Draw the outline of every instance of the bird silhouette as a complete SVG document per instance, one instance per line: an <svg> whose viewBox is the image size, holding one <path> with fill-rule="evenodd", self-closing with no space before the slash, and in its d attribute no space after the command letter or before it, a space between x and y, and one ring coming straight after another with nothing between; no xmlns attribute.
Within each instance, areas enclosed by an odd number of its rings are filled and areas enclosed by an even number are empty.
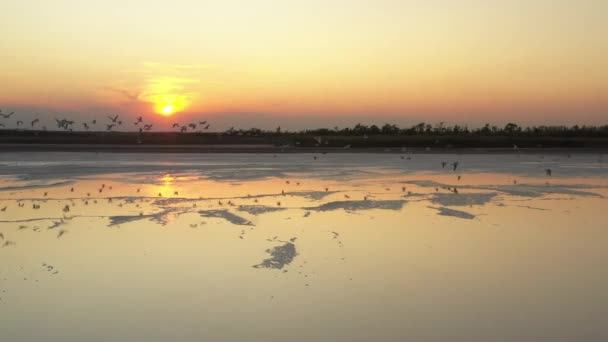
<svg viewBox="0 0 608 342"><path fill-rule="evenodd" d="M32 122L31 120L31 125L32 127L40 121L37 117L36 120L35 118Z"/></svg>
<svg viewBox="0 0 608 342"><path fill-rule="evenodd" d="M12 112L7 114L3 114L1 109L0 112L0 117L2 117L6 119L10 118L11 116L15 114L15 112Z"/></svg>
<svg viewBox="0 0 608 342"><path fill-rule="evenodd" d="M119 115L115 115L114 117L108 116L108 117L111 121L113 123L117 123L117 118L118 120Z"/></svg>
<svg viewBox="0 0 608 342"><path fill-rule="evenodd" d="M115 124L107 124L107 129L105 130L110 131L113 129L114 126L115 128Z"/></svg>

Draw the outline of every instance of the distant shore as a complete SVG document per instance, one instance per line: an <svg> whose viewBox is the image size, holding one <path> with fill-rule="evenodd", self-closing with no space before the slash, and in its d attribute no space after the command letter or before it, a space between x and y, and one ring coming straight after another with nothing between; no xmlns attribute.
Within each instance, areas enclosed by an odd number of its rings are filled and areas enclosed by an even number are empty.
<svg viewBox="0 0 608 342"><path fill-rule="evenodd" d="M361 148L304 147L282 147L270 145L153 145L89 144L0 144L0 154L12 152L82 152L105 153L276 153L308 153L312 154L319 153L358 153L417 154L421 153L430 154L438 153L447 154L557 154L608 154L608 148L520 148L516 149L510 148L419 148L381 148L377 147Z"/></svg>
<svg viewBox="0 0 608 342"><path fill-rule="evenodd" d="M359 153L363 152L378 153L509 153L529 153L557 151L575 153L587 152L594 153L606 153L608 149L608 137L498 136L444 135L351 135L331 135L319 136L287 133L273 134L243 135L222 133L130 132L77 132L53 131L0 130L0 152L31 151L103 152L206 153L278 153L282 152L299 153Z"/></svg>

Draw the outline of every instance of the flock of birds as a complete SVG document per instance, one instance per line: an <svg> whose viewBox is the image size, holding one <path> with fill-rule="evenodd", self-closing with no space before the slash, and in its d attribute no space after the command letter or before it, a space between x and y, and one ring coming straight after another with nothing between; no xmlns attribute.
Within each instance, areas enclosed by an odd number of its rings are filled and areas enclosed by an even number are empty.
<svg viewBox="0 0 608 342"><path fill-rule="evenodd" d="M451 163L442 160L441 166L444 170L448 165L451 166L452 172L456 172L459 166L459 161L455 161ZM76 206L72 200L70 203L63 206L62 210L64 219L70 219L66 216L70 211L71 207ZM1 247L6 247L16 244L12 241L6 239L0 231L0 238L3 242ZM231 199L224 203L221 199L217 201L217 205L221 207L225 205L232 207L237 205ZM99 202L91 196L91 193L87 192L86 198L82 199L85 205L89 205L89 199L95 204ZM112 187L102 183L98 190L100 194L105 191L111 191ZM457 186L442 188L454 194L459 194ZM40 201L32 200L32 209L37 210L41 208ZM253 198L253 202L257 205L259 203L257 197L248 194L246 198ZM61 238L67 231L63 230L59 230L56 238ZM552 176L552 169L544 169L545 176ZM17 200L18 207L24 207L25 203L21 200ZM0 213L6 212L8 207L6 205L0 209ZM370 198L370 195L365 195L362 199L367 202ZM60 225L63 221L58 224L56 223L48 229L53 229ZM343 194L346 200L351 200L351 196L347 194ZM402 192L410 194L405 187L401 187ZM458 182L462 179L462 175L456 175ZM173 195L179 197L179 192L174 190ZM276 206L281 208L281 201L277 201ZM293 184L287 179L284 184L288 185ZM329 186L322 189L326 192L330 191ZM74 194L75 188L71 187L69 191ZM44 192L43 197L48 198L48 192ZM159 192L157 197L164 197L163 193ZM108 203L112 203L112 197L107 198ZM283 189L280 194L284 196L287 194ZM300 186L300 182L293 182L296 186ZM137 119L140 124L142 122L141 117ZM114 116L114 121L118 120L118 116ZM140 193L141 189L137 187L137 193ZM513 184L517 184L517 180L513 180ZM435 188L435 192L439 192L439 188ZM391 191L390 187L384 190ZM145 215L141 211L140 216ZM315 161L318 156L314 156ZM118 205L122 207L123 203Z"/></svg>
<svg viewBox="0 0 608 342"><path fill-rule="evenodd" d="M198 122L194 122L183 125L177 122L172 124L172 128L177 128L182 133L190 131L195 131L198 127L200 128L199 132L206 131L212 126L205 120ZM113 116L107 116L108 121L104 122L106 131L112 131L118 127L123 126L123 121L119 119L119 115L117 114ZM138 116L133 124L139 133L147 132L151 130L154 124L150 123L145 123L143 116ZM62 129L66 131L73 131L77 122L64 118L60 119L55 119L56 123L58 129ZM92 120L81 123L84 130L89 131L98 124L97 118ZM40 118L36 118L29 122L31 130L39 127L40 122ZM4 113L0 108L0 119L10 119L16 112ZM15 123L18 128L25 127L24 120L17 120ZM0 122L0 128L5 128L6 126L4 122ZM47 127L42 125L41 129L46 131Z"/></svg>

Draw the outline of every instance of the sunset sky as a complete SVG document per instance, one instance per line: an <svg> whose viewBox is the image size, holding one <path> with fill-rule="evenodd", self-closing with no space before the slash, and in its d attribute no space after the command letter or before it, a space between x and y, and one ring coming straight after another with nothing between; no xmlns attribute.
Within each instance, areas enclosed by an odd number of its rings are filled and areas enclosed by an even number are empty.
<svg viewBox="0 0 608 342"><path fill-rule="evenodd" d="M50 127L56 116L84 120L118 113L128 122L140 114L160 128L174 121L185 122L208 118L219 129L227 127L274 127L299 128L389 122L406 125L424 121L476 125L486 122L501 124L511 120L525 124L608 124L608 1L604 0L400 0L214 1L192 0L152 1L4 0L0 2L0 109L6 112L14 111L25 120L38 117Z"/></svg>

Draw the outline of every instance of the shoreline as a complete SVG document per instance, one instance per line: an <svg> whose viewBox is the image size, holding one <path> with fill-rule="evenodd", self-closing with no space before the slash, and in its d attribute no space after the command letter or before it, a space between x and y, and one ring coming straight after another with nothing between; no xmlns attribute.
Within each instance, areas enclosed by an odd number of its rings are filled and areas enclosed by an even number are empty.
<svg viewBox="0 0 608 342"><path fill-rule="evenodd" d="M0 153L29 152L73 152L118 153L242 153L307 153L311 154L326 153L374 153L397 154L540 154L608 154L608 147L545 147L523 148L461 147L436 147L432 148L414 147L403 148L389 147L355 147L349 148L327 147L284 147L267 144L230 144L222 145L218 144L202 145L160 145L144 144L140 145L124 144L0 144Z"/></svg>

